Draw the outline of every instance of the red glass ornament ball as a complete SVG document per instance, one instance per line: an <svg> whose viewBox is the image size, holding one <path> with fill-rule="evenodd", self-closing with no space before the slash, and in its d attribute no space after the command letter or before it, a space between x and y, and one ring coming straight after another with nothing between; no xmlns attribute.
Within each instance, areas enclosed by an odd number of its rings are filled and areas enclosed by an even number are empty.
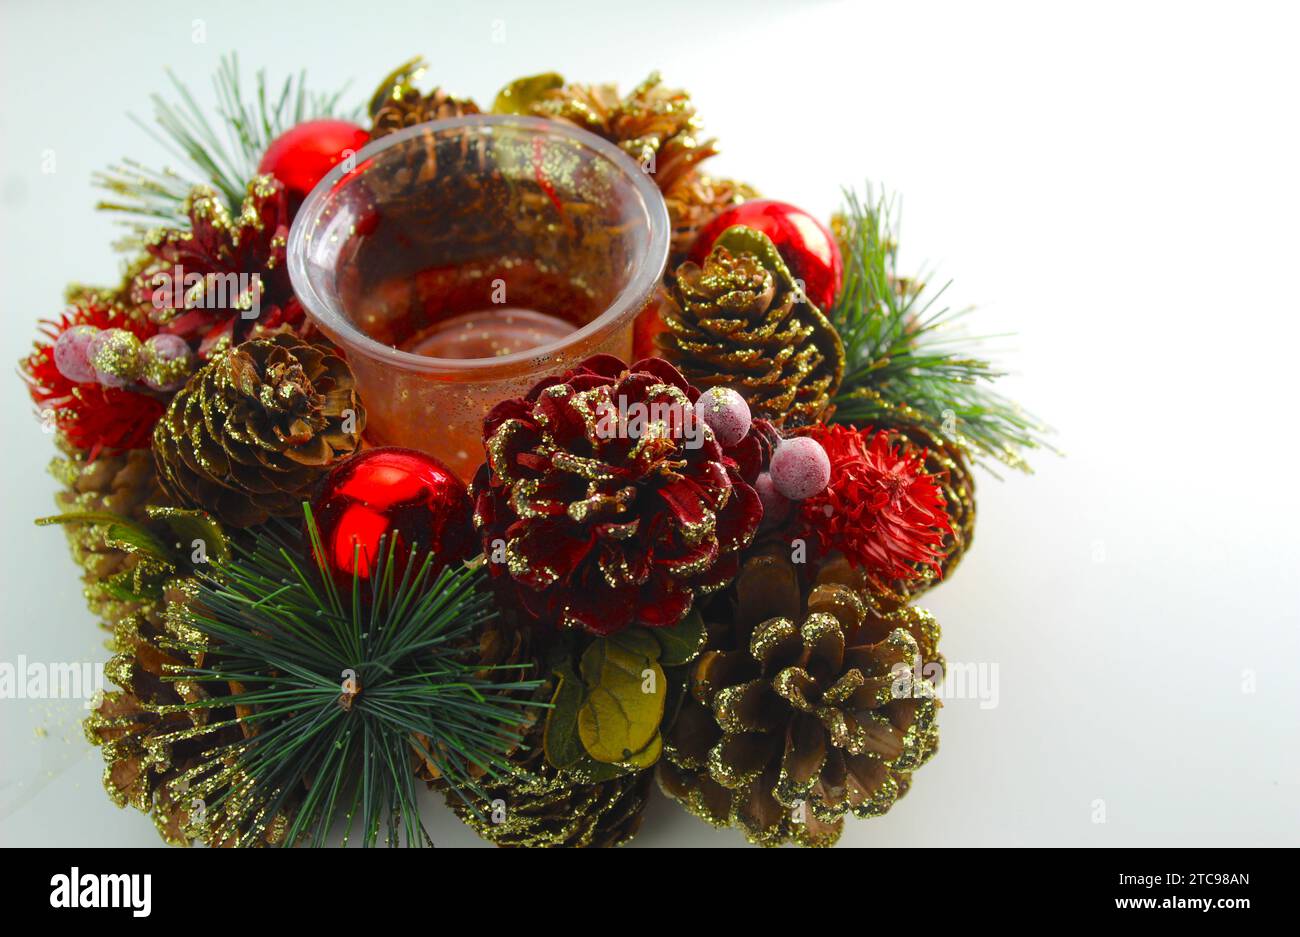
<svg viewBox="0 0 1300 937"><path fill-rule="evenodd" d="M691 251L690 259L701 265L720 234L732 226L743 225L760 231L772 240L794 277L802 282L805 296L824 313L832 307L841 287L843 278L843 260L837 241L828 228L816 217L791 204L771 199L759 199L740 204L719 214L702 229Z"/></svg>
<svg viewBox="0 0 1300 937"><path fill-rule="evenodd" d="M369 132L356 124L338 119L318 119L297 124L273 140L259 163L258 172L264 174L269 173L282 183L293 202L298 205L324 176L351 153L356 153L369 142Z"/></svg>
<svg viewBox="0 0 1300 937"><path fill-rule="evenodd" d="M327 566L337 575L350 582L354 569L361 578L368 578L382 537L397 538L396 556L405 561L413 545L435 554L434 576L445 566L466 560L480 549L471 521L472 505L465 486L452 470L438 460L415 450L392 447L366 450L335 467L325 479L312 505Z"/></svg>

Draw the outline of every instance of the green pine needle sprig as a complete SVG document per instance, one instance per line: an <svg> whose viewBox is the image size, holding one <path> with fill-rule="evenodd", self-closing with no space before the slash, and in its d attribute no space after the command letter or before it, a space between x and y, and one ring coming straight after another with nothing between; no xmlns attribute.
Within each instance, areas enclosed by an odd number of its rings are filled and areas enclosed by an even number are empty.
<svg viewBox="0 0 1300 937"><path fill-rule="evenodd" d="M266 838L271 824L279 822L283 845L323 845L333 830L349 837L358 826L363 845L431 844L419 817L414 766L419 758L435 766L448 787L468 802L482 793L476 777L496 778L511 771L505 754L518 745L538 681L521 679L518 666L485 668L477 662L476 630L498 614L481 567L450 566L434 577L431 554L399 556L395 544L382 542L367 582L354 574L350 590L340 588L325 566L319 535L307 508L307 538L287 524L272 524L256 532L250 543L234 543L232 557L199 577L198 591L183 613L190 640L178 643L202 664L176 671L171 680L214 688L210 696L164 708L167 712L238 707L242 715L185 732L186 738L238 724L245 738L210 750L203 762L173 782L186 799L201 798L205 822L218 839L249 846Z"/></svg>
<svg viewBox="0 0 1300 937"><path fill-rule="evenodd" d="M954 328L970 309L954 310L940 303L948 286L926 295L924 282L900 277L897 271L897 226L894 202L883 194L877 197L868 186L865 197L846 189L844 208L836 223L845 265L844 286L829 317L841 336L846 356L846 371L836 396L834 422L853 425L915 423L947 441L960 446L986 465L992 460L1028 472L1024 451L1045 446L1046 426L989 386L1004 374L974 352L982 341L996 336L968 337Z"/></svg>
<svg viewBox="0 0 1300 937"><path fill-rule="evenodd" d="M183 228L187 226L186 201L195 183L208 183L224 196L233 215L238 210L265 151L277 136L302 121L327 117L356 118L359 107L344 112L340 103L347 88L328 94L308 91L304 72L289 78L274 89L261 69L256 74L250 99L242 82L237 56L233 53L223 58L213 79L217 102L212 114L199 104L191 90L168 69L167 74L178 100L173 102L158 94L152 95L155 127L132 114L131 119L162 145L171 157L179 161L181 169L154 169L129 158L95 175L96 184L114 196L100 202L97 208L126 213L125 222L140 230L160 224Z"/></svg>

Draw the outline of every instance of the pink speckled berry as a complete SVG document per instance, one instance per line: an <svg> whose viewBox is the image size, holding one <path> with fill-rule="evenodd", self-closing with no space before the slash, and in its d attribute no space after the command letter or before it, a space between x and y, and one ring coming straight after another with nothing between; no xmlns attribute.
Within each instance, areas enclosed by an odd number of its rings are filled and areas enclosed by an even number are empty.
<svg viewBox="0 0 1300 937"><path fill-rule="evenodd" d="M143 345L141 379L151 389L165 392L177 389L185 384L194 364L194 357L186 341L177 335L162 333L150 337Z"/></svg>
<svg viewBox="0 0 1300 937"><path fill-rule="evenodd" d="M87 358L95 373L95 379L104 386L118 389L139 379L142 362L142 343L136 335L129 331L119 328L110 328L96 333L87 344Z"/></svg>
<svg viewBox="0 0 1300 937"><path fill-rule="evenodd" d="M756 479L754 487L760 498L764 510L763 521L763 526L770 526L779 524L787 518L793 506L793 502L778 491L775 486L770 473L764 471Z"/></svg>
<svg viewBox="0 0 1300 937"><path fill-rule="evenodd" d="M99 331L94 325L78 325L67 329L59 335L53 346L53 356L55 365L60 374L68 380L77 383L87 383L96 381L96 374L89 360L88 349L89 344Z"/></svg>
<svg viewBox="0 0 1300 937"><path fill-rule="evenodd" d="M775 488L784 496L795 501L801 501L824 490L830 479L831 468L828 456L822 446L814 439L807 437L795 437L783 441L772 457L770 465L770 475Z"/></svg>
<svg viewBox="0 0 1300 937"><path fill-rule="evenodd" d="M716 387L702 393L695 405L696 411L707 425L711 428L718 443L725 447L736 445L748 434L751 424L751 411L745 399L737 392L729 388Z"/></svg>

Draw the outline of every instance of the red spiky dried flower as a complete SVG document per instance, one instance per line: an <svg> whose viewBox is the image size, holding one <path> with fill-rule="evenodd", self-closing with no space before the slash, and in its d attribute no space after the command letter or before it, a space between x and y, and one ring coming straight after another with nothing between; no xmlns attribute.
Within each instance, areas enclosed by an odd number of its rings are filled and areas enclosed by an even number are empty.
<svg viewBox="0 0 1300 937"><path fill-rule="evenodd" d="M646 359L630 365L602 354L535 386L527 396L498 403L485 420L484 436L488 459L474 480L475 517L493 577L528 615L541 622L607 636L634 625L661 627L673 626L689 612L695 596L727 585L739 569L739 551L751 542L763 514L759 497L692 410L699 393L674 367L659 359ZM618 420L643 413L653 415L639 430Z"/></svg>
<svg viewBox="0 0 1300 937"><path fill-rule="evenodd" d="M897 434L836 425L813 427L807 434L823 445L831 464L831 478L826 490L802 502L800 517L807 533L812 534L823 553L839 552L880 586L916 578L919 569L928 567L941 575L939 562L943 557L943 539L951 529L939 478L925 471L925 452Z"/></svg>
<svg viewBox="0 0 1300 937"><path fill-rule="evenodd" d="M158 397L135 389L107 387L95 382L77 383L64 376L54 361L54 342L70 327L86 325L101 329L125 329L143 341L158 332L158 328L143 315L95 298L88 298L79 302L57 319L40 323L41 338L32 353L19 364L39 414L48 416L55 428L75 447L88 452L92 460L102 450L110 452L149 447L154 425L164 412L164 405Z"/></svg>

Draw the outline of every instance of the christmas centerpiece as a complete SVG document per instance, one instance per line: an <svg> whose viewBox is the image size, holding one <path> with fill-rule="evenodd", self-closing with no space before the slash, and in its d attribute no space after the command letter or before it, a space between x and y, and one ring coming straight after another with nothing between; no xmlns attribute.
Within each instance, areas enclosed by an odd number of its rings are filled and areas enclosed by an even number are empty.
<svg viewBox="0 0 1300 937"><path fill-rule="evenodd" d="M825 220L704 169L715 152L688 96L651 77L628 93L545 74L510 82L488 107L421 83L423 62L406 62L383 79L364 110L291 82L273 92L260 75L249 105L233 58L219 70L214 115L178 85L179 105L155 99L157 123L187 163L157 170L127 161L99 177L128 228L121 281L103 288L73 286L20 365L39 416L56 435L57 514L38 520L66 531L90 608L110 633L112 689L95 700L85 733L103 751L109 799L148 814L167 843L221 845L430 844L419 813L427 788L487 841L503 846L614 846L630 841L657 791L712 825L738 828L754 844L834 845L849 818L889 811L937 749L944 666L938 623L914 601L952 573L975 533L974 464L1024 466L1024 451L1041 445L1042 426L989 387L999 373L958 338L923 282L901 276L889 202L848 191L841 212Z"/></svg>

